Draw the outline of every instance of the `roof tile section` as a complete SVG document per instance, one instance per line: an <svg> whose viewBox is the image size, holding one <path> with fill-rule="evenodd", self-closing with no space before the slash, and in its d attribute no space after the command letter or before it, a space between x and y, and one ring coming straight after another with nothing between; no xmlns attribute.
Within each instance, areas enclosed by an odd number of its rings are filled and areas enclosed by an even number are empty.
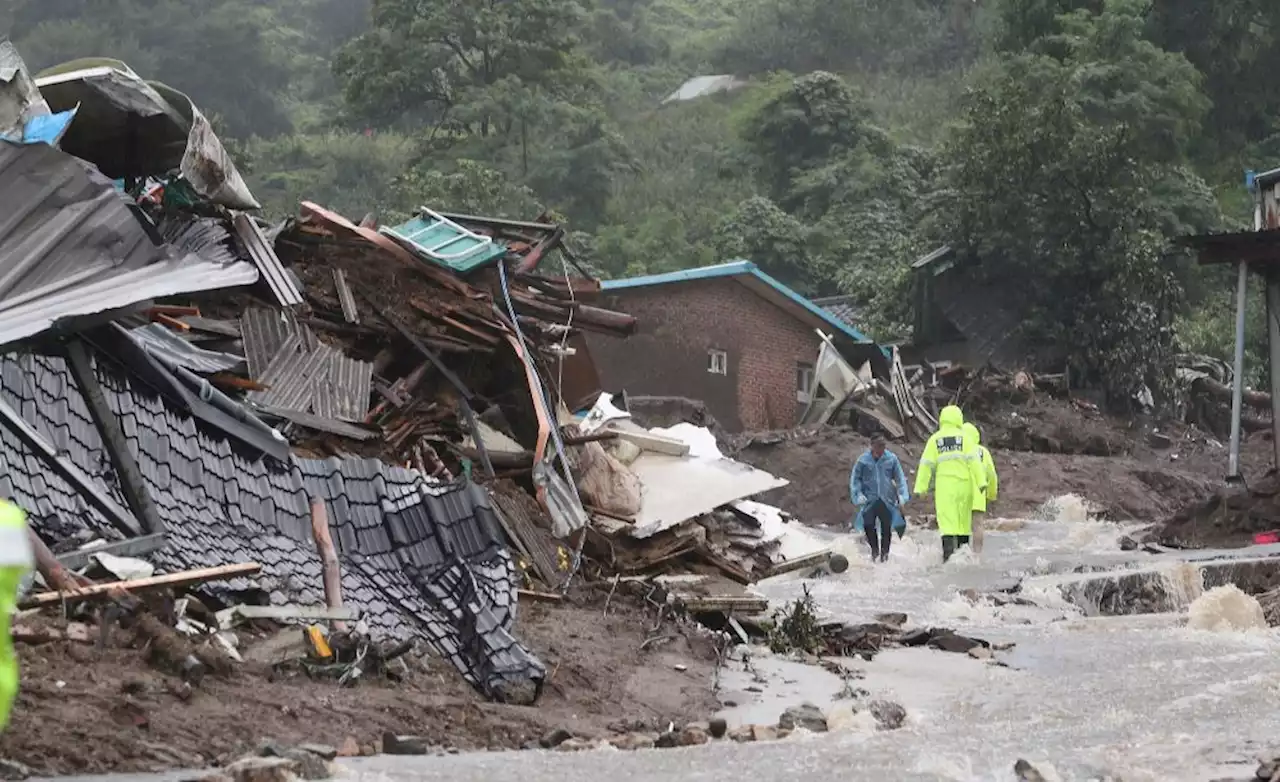
<svg viewBox="0 0 1280 782"><path fill-rule="evenodd" d="M416 473L369 459L292 460L287 466L245 456L231 441L215 435L102 364L96 369L169 533L169 545L150 557L165 572L254 560L264 565L260 576L208 586L211 597L227 597L253 588L266 591L274 605L323 603L322 569L311 540L309 506L311 496L324 500L341 561L344 598L362 611L373 635L385 638L422 637L449 658L471 683L493 697L503 698L511 687L538 686L546 669L510 635L516 604L514 566L497 533L496 514L486 493L472 484L429 485ZM125 500L84 402L61 359L23 354L0 359L0 397L121 504ZM0 494L20 503L41 535L56 543L81 538L88 529L115 540L120 534L16 437L0 437Z"/></svg>
<svg viewBox="0 0 1280 782"><path fill-rule="evenodd" d="M49 329L60 320L123 308L157 297L252 284L259 276L251 264L210 260L155 243L130 205L120 197L111 182L73 157L44 144L22 145L0 140L0 345L9 344Z"/></svg>
<svg viewBox="0 0 1280 782"><path fill-rule="evenodd" d="M289 273L285 268L260 228L251 216L241 213L234 217L234 226L238 236L280 305L286 307L303 304L303 296Z"/></svg>

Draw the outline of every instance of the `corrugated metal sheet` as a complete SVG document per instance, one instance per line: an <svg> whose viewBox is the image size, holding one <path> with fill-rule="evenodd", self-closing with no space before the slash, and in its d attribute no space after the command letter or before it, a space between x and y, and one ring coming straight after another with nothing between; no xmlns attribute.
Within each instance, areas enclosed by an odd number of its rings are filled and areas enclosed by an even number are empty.
<svg viewBox="0 0 1280 782"><path fill-rule="evenodd" d="M355 360L319 341L309 327L298 323L292 312L251 309L242 314L241 327L251 377L270 387L267 391L251 393L247 399L257 405L312 413L322 418L361 422L366 415L372 386L372 363Z"/></svg>
<svg viewBox="0 0 1280 782"><path fill-rule="evenodd" d="M233 222L238 236L280 305L284 307L296 306L303 303L303 296L258 225L249 215L242 213L236 215Z"/></svg>
<svg viewBox="0 0 1280 782"><path fill-rule="evenodd" d="M238 371L246 363L243 357L227 353L207 350L192 344L164 326L156 323L152 323L130 330L131 337L145 348L148 353L170 367L181 366L198 373L207 374L228 371Z"/></svg>
<svg viewBox="0 0 1280 782"><path fill-rule="evenodd" d="M160 221L158 229L162 237L169 243L181 251L195 254L208 261L229 264L241 259L233 252L230 242L230 235L218 219L176 215Z"/></svg>
<svg viewBox="0 0 1280 782"><path fill-rule="evenodd" d="M41 333L62 320L124 308L158 297L252 284L259 274L250 263L216 263L155 242L129 203L118 194L112 183L77 159L45 144L21 145L0 141L0 259L0 346Z"/></svg>
<svg viewBox="0 0 1280 782"><path fill-rule="evenodd" d="M267 372L270 363L289 336L298 336L302 341L302 346L309 352L319 343L311 329L299 323L293 313L289 311L250 308L241 313L240 332L243 339L251 377L261 379Z"/></svg>

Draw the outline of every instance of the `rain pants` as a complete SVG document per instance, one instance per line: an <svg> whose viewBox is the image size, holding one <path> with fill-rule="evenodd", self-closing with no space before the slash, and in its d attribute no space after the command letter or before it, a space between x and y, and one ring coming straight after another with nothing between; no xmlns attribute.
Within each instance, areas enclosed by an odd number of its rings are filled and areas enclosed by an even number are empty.
<svg viewBox="0 0 1280 782"><path fill-rule="evenodd" d="M905 529L906 523L899 506L909 499L906 476L896 455L887 450L877 461L868 449L856 461L850 477L850 499L858 509L853 528L859 532L864 532L864 517L866 509L877 500L883 501L889 509L893 519L893 530Z"/></svg>
<svg viewBox="0 0 1280 782"><path fill-rule="evenodd" d="M19 668L10 632L11 617L16 610L21 580L32 567L32 552L26 529L26 517L23 510L11 502L0 500L0 731L7 727L11 707L17 693L19 684Z"/></svg>
<svg viewBox="0 0 1280 782"><path fill-rule="evenodd" d="M972 513L977 491L986 492L987 484L976 443L965 437L963 414L959 407L952 405L944 408L939 415L939 429L929 438L920 460L914 493L921 495L929 493L931 483L935 485L935 504L939 534L943 536L969 536L972 532Z"/></svg>
<svg viewBox="0 0 1280 782"><path fill-rule="evenodd" d="M962 427L966 437L966 443L970 440L977 450L986 482L985 491L979 491L975 492L973 508L974 512L985 512L989 502L995 502L998 497L998 477L991 454L980 442L980 432L973 424L966 422Z"/></svg>

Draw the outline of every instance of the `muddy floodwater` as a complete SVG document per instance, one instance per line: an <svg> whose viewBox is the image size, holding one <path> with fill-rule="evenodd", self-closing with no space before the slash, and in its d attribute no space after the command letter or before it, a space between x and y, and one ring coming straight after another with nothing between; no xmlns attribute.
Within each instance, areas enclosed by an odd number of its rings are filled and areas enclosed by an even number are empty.
<svg viewBox="0 0 1280 782"><path fill-rule="evenodd" d="M737 705L724 713L731 722L775 722L782 707L808 700L835 711L832 734L802 733L769 745L719 742L705 747L631 752L596 750L576 754L531 752L414 758L375 757L348 763L344 776L349 779L556 782L568 780L723 780L773 782L780 780L1011 780L1016 759L1031 760L1048 779L1199 780L1252 777L1258 755L1280 748L1280 635L1268 628L1188 630L1186 607L1200 594L1202 573L1227 560L1261 560L1280 555L1278 546L1230 552L1121 553L1117 542L1125 527L1088 520L1080 503L1069 498L1038 520L994 522L980 558L967 553L942 566L935 535L919 532L895 543L890 562L875 566L866 560L861 541L845 535L832 538L854 563L846 573L816 579L786 578L759 585L776 606L801 595L806 585L823 610L835 618L858 623L890 611L907 613L911 626L942 626L1014 648L995 654L1004 665L924 648L885 650L871 662L849 661L866 674L856 685L906 708L909 721L900 731L876 731L873 721L842 713L838 679L822 671L762 654L752 656L750 674L741 660L730 663L723 677L724 692ZM1089 599L1100 592L1084 582L1125 577L1154 585L1163 613L1105 617ZM1029 605L998 605L966 599L960 591L1003 589L1018 581ZM763 677L769 684L747 689Z"/></svg>

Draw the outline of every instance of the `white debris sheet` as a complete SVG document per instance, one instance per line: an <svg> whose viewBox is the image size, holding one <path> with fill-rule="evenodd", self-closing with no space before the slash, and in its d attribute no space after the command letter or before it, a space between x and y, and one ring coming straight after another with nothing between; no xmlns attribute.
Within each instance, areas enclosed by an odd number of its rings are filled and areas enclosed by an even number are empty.
<svg viewBox="0 0 1280 782"><path fill-rule="evenodd" d="M714 436L705 429L685 423L666 429L653 429L652 434L679 439L690 445L690 456L678 457L645 451L630 466L642 482L642 506L631 532L631 537L643 539L727 504L787 485L788 481L723 456L715 444Z"/></svg>
<svg viewBox="0 0 1280 782"><path fill-rule="evenodd" d="M777 507L749 500L742 500L731 504L735 510L750 516L758 521L764 534L763 543L779 542L778 549L772 553L771 558L775 564L807 558L829 550L829 542L816 535L803 525Z"/></svg>

